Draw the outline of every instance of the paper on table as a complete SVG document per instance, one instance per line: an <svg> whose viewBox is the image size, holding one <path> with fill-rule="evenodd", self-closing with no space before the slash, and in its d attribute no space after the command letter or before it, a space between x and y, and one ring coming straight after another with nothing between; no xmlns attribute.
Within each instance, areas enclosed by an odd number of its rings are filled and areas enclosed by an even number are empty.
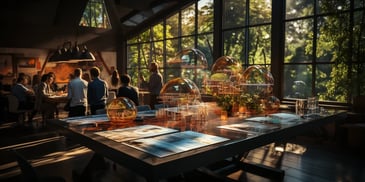
<svg viewBox="0 0 365 182"><path fill-rule="evenodd" d="M245 132L253 134L264 133L272 131L280 128L280 126L279 125L271 124L267 124L256 122L249 121L245 121L245 122L235 124L231 124L227 125L218 126L218 128L227 129L236 131Z"/></svg>
<svg viewBox="0 0 365 182"><path fill-rule="evenodd" d="M174 133L158 136L157 137L145 138L134 140L132 140L122 143L142 151L149 153L158 157L164 157L175 154L195 149L217 143L223 142L229 140L229 139L221 137L200 133L192 131L186 131L182 132Z"/></svg>
<svg viewBox="0 0 365 182"><path fill-rule="evenodd" d="M101 136L102 136L114 141L119 142L141 138L149 137L170 133L179 131L174 129L153 125L141 125L139 126L131 127L119 129L96 132L94 133Z"/></svg>

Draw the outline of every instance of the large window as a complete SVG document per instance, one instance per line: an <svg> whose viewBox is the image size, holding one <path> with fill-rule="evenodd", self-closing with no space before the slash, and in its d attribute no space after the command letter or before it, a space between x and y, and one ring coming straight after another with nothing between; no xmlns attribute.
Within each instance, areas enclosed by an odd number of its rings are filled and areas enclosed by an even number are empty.
<svg viewBox="0 0 365 182"><path fill-rule="evenodd" d="M364 64L362 58L364 50L364 5L360 1L342 0L322 0L318 1L310 0L286 0L285 34L284 83L284 96L287 98L305 98L309 96L318 96L320 100L345 103L350 101L352 95L364 94L364 83L365 79L363 70Z"/></svg>
<svg viewBox="0 0 365 182"><path fill-rule="evenodd" d="M183 50L188 49L196 48L204 53L210 65L213 63L212 57L213 37L213 0L200 0L180 10L175 14L169 17L167 17L160 23L153 26L127 42L127 58L128 62L127 69L127 73L131 75L132 79L132 84L140 86L141 80L138 78L143 77L148 80L149 75L148 66L150 62L157 62L160 66L160 70L164 77L164 81L166 82L174 78L181 76L181 67L171 64L169 60L174 59L177 53Z"/></svg>
<svg viewBox="0 0 365 182"><path fill-rule="evenodd" d="M165 81L178 76L180 72L174 67L169 67L168 60L174 57L177 52L186 48L196 48L202 51L206 56L210 67L214 63L213 56L230 56L240 61L245 68L251 65L262 65L272 70L273 75L279 75L274 79L279 80L275 86L279 91L280 99L288 99L305 98L311 96L318 96L321 102L342 103L350 103L352 96L365 94L365 38L365 0L288 0L284 2L268 0L200 0L180 10L173 15L164 19L159 23L127 42L128 54L128 72L134 79L134 84L138 83L139 76L148 77L147 65L152 61L158 62L161 66ZM213 3L220 3L219 9L214 9ZM283 7L279 10L275 9L275 14L272 7ZM280 49L280 53L271 51ZM275 60L271 60L274 53L275 53ZM272 50L272 45L278 48ZM275 37L282 37L279 41ZM213 24L219 22L219 26ZM219 47L219 51L213 48Z"/></svg>
<svg viewBox="0 0 365 182"><path fill-rule="evenodd" d="M268 67L271 62L271 8L271 0L223 0L223 7L223 56L230 56L241 61L244 66L246 67L250 65L262 65Z"/></svg>

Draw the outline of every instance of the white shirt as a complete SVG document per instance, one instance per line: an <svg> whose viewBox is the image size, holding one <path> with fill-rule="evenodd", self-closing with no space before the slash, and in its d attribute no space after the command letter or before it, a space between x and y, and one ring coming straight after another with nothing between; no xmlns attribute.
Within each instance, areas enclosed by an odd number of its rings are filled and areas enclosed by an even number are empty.
<svg viewBox="0 0 365 182"><path fill-rule="evenodd" d="M78 77L71 80L68 85L68 97L70 100L71 98L70 107L79 106L87 106L87 90L88 82L84 80L79 77Z"/></svg>

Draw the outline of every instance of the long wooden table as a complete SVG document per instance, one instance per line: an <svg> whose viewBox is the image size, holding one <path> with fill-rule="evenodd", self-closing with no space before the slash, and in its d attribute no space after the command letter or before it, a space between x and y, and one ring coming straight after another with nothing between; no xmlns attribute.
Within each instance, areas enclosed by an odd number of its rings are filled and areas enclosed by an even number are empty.
<svg viewBox="0 0 365 182"><path fill-rule="evenodd" d="M327 115L317 115L313 117L301 118L296 122L290 124L280 125L279 123L280 128L272 131L258 133L251 135L246 132L240 132L218 128L218 126L230 124L246 122L245 118L235 117L231 117L226 121L221 121L219 116L209 113L208 121L201 121L194 123L196 121L191 121L190 125L176 121L166 121L159 119L148 119L143 121L133 122L123 125L117 126L113 125L109 122L96 121L92 123L75 124L71 125L67 122L60 120L50 120L49 123L57 127L62 134L79 143L89 148L95 152L143 176L149 181L157 181L181 174L181 173L193 170L235 156L240 155L251 150L271 143L302 134L304 132L316 127L327 124L338 122L346 118L346 112L334 111L328 111ZM219 143L210 145L164 157L159 157L104 137L94 133L96 132L136 126L148 124L172 128L182 131L187 130L191 130L202 133L226 138L230 140Z"/></svg>

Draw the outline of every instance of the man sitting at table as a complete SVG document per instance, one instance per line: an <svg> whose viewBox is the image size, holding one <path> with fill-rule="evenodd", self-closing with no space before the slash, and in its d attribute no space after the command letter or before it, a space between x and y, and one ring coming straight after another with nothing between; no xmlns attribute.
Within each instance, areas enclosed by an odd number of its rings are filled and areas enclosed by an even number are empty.
<svg viewBox="0 0 365 182"><path fill-rule="evenodd" d="M28 83L28 80L25 74L19 74L19 76L17 79L16 83L13 87L12 90L12 94L18 99L19 105L18 109L23 110L32 110L34 107L34 91L30 89L28 89L25 85L29 84ZM28 114L28 122L32 122L32 120L37 111L34 110Z"/></svg>

